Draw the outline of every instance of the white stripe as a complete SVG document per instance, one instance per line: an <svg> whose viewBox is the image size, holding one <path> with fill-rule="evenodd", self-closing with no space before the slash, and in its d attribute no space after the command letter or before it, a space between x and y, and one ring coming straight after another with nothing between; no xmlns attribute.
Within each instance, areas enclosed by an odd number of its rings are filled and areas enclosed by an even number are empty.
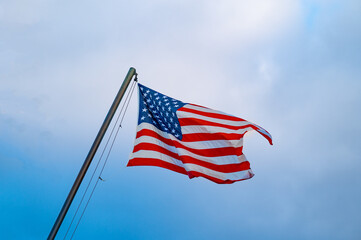
<svg viewBox="0 0 361 240"><path fill-rule="evenodd" d="M271 137L270 132L269 134L266 130L259 126L255 124L254 125L259 129L257 131L262 134L268 135L267 136L271 139L272 139L272 135Z"/></svg>
<svg viewBox="0 0 361 240"><path fill-rule="evenodd" d="M152 131L156 132L164 138L169 139L170 139L170 136L173 136L169 134L169 133L161 131L161 130L156 127L152 124L145 122L143 122L137 126L136 131L138 132L144 129L152 130Z"/></svg>
<svg viewBox="0 0 361 240"><path fill-rule="evenodd" d="M253 130L253 128L249 127L242 129L237 130L227 129L227 128L212 126L192 125L190 126L181 126L181 130L183 135L185 134L202 133L230 133L243 134L248 131ZM157 132L163 137L169 139L171 135L172 137L174 136L160 130L152 124L145 122L144 122L137 126L137 130L138 132L143 129L148 129Z"/></svg>
<svg viewBox="0 0 361 240"><path fill-rule="evenodd" d="M207 108L203 107L201 107L189 104L187 104L182 107L183 108L186 108L191 109L204 112L210 113L221 114L227 116L236 117L234 116L220 111ZM181 108L179 109L177 110L181 110Z"/></svg>
<svg viewBox="0 0 361 240"><path fill-rule="evenodd" d="M192 164L184 164L187 171L187 172L192 171L194 171L199 172L212 177L223 180L238 180L247 179L253 176L252 170L250 169L242 171L235 172L229 173L224 173L212 170L198 165Z"/></svg>
<svg viewBox="0 0 361 240"><path fill-rule="evenodd" d="M238 121L227 120L216 118L204 116L199 114L182 111L177 111L177 115L179 119L186 118L194 118L208 121L216 123L218 123L231 126L244 126L253 123L251 123L247 121L238 120Z"/></svg>
<svg viewBox="0 0 361 240"><path fill-rule="evenodd" d="M180 148L175 148L164 143L163 142L160 146L176 154L181 157L182 156L188 156L196 159L202 161L218 165L234 164L238 164L247 161L247 160L244 154L240 155L241 156L231 155L215 157L207 157L196 154L193 153L187 150ZM150 141L146 143L154 144L158 144ZM140 150L137 152L142 151L149 151L147 150ZM152 138L155 140L157 139Z"/></svg>
<svg viewBox="0 0 361 240"><path fill-rule="evenodd" d="M139 143L150 143L158 145L180 156L189 156L202 161L207 162L214 164L220 165L227 164L235 164L247 161L246 158L243 153L241 156L231 155L216 157L207 157L196 154L193 153L185 149L181 148L177 148L173 146L171 146L163 142L156 138L143 136L144 137L137 138L135 141L135 146ZM142 128L143 129L144 129L151 124L146 123L147 125L144 124ZM178 141L180 141L175 138L172 135L172 140ZM201 142L192 142L194 143L201 144ZM160 132L160 130L159 130L155 132ZM184 144L184 141L180 143ZM142 122L142 124L137 127L139 127L143 124ZM139 131L142 129L137 130Z"/></svg>
<svg viewBox="0 0 361 240"><path fill-rule="evenodd" d="M181 126L182 135L183 134L202 133L230 133L243 134L248 131L253 130L251 127L249 127L242 129L234 130L221 127L213 126L192 125L191 125L187 126Z"/></svg>
<svg viewBox="0 0 361 240"><path fill-rule="evenodd" d="M135 158L153 158L160 159L160 160L177 166L184 167L187 172L192 171L198 172L221 180L237 180L250 178L252 173L251 169L236 172L228 173L224 173L213 170L210 169L205 167L194 164L184 164L180 162L180 161L169 156L158 152L152 151L143 150L132 154L131 160Z"/></svg>
<svg viewBox="0 0 361 240"><path fill-rule="evenodd" d="M187 150L180 147L178 148L175 147L167 144L158 139L151 137L147 136L143 136L141 137L136 139L136 141L135 146L139 144L140 143L148 143L158 145L169 151L178 155L179 156L189 156L202 161L211 163L219 165L228 164L233 164L231 163L237 164L242 162L247 161L244 155L245 154L243 154L239 156L234 155L230 155L215 157L207 157L193 153Z"/></svg>
<svg viewBox="0 0 361 240"><path fill-rule="evenodd" d="M143 136L136 138L134 145L136 145L135 146L141 143L150 143L161 146L162 147L174 153L178 154L177 148L175 146L171 145L169 145L159 139L155 138L151 136Z"/></svg>
<svg viewBox="0 0 361 240"><path fill-rule="evenodd" d="M173 164L184 168L184 164L179 160L171 157L167 155L156 151L146 150L142 150L131 154L131 156L130 160L134 159L135 158L152 158L157 159Z"/></svg>
<svg viewBox="0 0 361 240"><path fill-rule="evenodd" d="M192 145L197 142L186 142L180 141L172 135L166 132L164 132L159 129L150 123L144 122L137 126L137 132L142 131L140 130L146 129L151 130L158 133L162 137L170 140L174 140L178 141L184 145L193 148L191 145ZM214 146L216 147L214 148L226 147L231 145L236 147L240 147L243 146L243 138L238 139L240 140L220 140L198 141L198 144L199 143L203 143L206 145ZM225 128L206 126L208 127L202 126L183 126L185 127L181 127L182 131L182 134L205 133L212 133L211 129L212 130L216 130L212 132L221 132L220 130ZM242 134L248 130L250 130L253 128L245 128L247 129L242 129L235 131L235 130L224 132L227 133L231 133ZM203 149L201 148L193 147L197 149ZM228 130L230 129L226 129L224 130Z"/></svg>
<svg viewBox="0 0 361 240"><path fill-rule="evenodd" d="M249 124L250 124L256 127L256 129L256 131L267 136L272 140L272 136L263 128L251 122L249 122L245 120L234 121L230 120L224 120L217 118L209 117L199 114L182 111L182 108L186 108L201 111L201 112L212 113L221 114L227 116L235 117L235 116L219 111L207 108L195 106L190 104L187 104L181 108L177 111L177 114L178 118L188 118L186 117L197 118L209 121L228 125L233 126L243 126ZM247 131L254 130L255 130L255 129L251 128Z"/></svg>
<svg viewBox="0 0 361 240"><path fill-rule="evenodd" d="M236 147L234 148L242 147L243 143L243 138L240 140L214 140L206 141L186 142L180 141L173 136L171 134L171 139L178 142L184 146L187 147L198 150L207 149L213 149L229 147ZM142 142L148 142L150 138L154 137L145 135L140 137L135 140L135 145L136 145ZM156 138L153 139L159 140L159 144L165 144L164 142ZM157 143L157 141L154 142Z"/></svg>

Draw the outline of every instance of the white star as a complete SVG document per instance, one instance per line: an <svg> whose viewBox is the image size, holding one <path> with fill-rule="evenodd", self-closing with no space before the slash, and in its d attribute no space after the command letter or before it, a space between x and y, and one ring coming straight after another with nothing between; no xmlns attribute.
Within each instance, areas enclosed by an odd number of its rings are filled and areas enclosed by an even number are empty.
<svg viewBox="0 0 361 240"><path fill-rule="evenodd" d="M172 133L175 133L175 131L176 130L172 129Z"/></svg>
<svg viewBox="0 0 361 240"><path fill-rule="evenodd" d="M151 105L148 107L152 108L155 106Z"/></svg>
<svg viewBox="0 0 361 240"><path fill-rule="evenodd" d="M144 108L143 107L142 112L147 112L147 110L148 109Z"/></svg>
<svg viewBox="0 0 361 240"><path fill-rule="evenodd" d="M174 119L170 118L170 122L173 122L173 120Z"/></svg>
<svg viewBox="0 0 361 240"><path fill-rule="evenodd" d="M175 105L175 107L179 107L179 105Z"/></svg>
<svg viewBox="0 0 361 240"><path fill-rule="evenodd" d="M168 107L168 111L171 111L171 107ZM174 113L173 114L174 116Z"/></svg>
<svg viewBox="0 0 361 240"><path fill-rule="evenodd" d="M170 104L168 103L164 104L167 106Z"/></svg>
<svg viewBox="0 0 361 240"><path fill-rule="evenodd" d="M142 115L141 120L144 120L146 118L143 116Z"/></svg>
<svg viewBox="0 0 361 240"><path fill-rule="evenodd" d="M175 134L175 137L179 137L179 135L177 134Z"/></svg>
<svg viewBox="0 0 361 240"><path fill-rule="evenodd" d="M149 115L147 116L151 118L152 117L151 114L147 114Z"/></svg>
<svg viewBox="0 0 361 240"><path fill-rule="evenodd" d="M149 93L150 91L151 90L147 90L146 93Z"/></svg>
<svg viewBox="0 0 361 240"><path fill-rule="evenodd" d="M157 99L155 100L159 100L159 96L155 98ZM155 93L155 95L156 95L156 94Z"/></svg>
<svg viewBox="0 0 361 240"><path fill-rule="evenodd" d="M177 129L178 125L176 122L174 125Z"/></svg>
<svg viewBox="0 0 361 240"><path fill-rule="evenodd" d="M151 100L149 99L147 99L148 104Z"/></svg>
<svg viewBox="0 0 361 240"><path fill-rule="evenodd" d="M169 115L169 113L167 111L166 114L167 118Z"/></svg>
<svg viewBox="0 0 361 240"><path fill-rule="evenodd" d="M156 96L159 94L157 93L153 94Z"/></svg>

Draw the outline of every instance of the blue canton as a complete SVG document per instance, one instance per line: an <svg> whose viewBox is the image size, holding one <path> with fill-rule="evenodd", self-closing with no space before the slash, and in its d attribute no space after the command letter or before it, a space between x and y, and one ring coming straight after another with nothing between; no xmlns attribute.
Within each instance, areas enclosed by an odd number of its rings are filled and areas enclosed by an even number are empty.
<svg viewBox="0 0 361 240"><path fill-rule="evenodd" d="M187 104L180 101L167 96L153 90L145 86L138 83L139 91L139 111L138 124L145 122L152 124L162 131L171 134L175 137L180 140L182 139L182 134L181 129L176 113L177 110Z"/></svg>

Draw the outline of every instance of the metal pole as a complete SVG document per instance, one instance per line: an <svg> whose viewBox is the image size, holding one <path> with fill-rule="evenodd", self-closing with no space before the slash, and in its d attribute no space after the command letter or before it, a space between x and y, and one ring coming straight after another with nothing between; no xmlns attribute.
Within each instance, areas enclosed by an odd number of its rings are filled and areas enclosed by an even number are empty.
<svg viewBox="0 0 361 240"><path fill-rule="evenodd" d="M134 75L136 75L136 70L131 67L128 72L119 91L114 100L112 105L109 110L107 115L98 133L88 154L78 174L78 175L58 216L48 237L48 240L53 240L55 237L63 221L70 206L81 183L101 142L110 123L116 111L118 106L122 99L128 86Z"/></svg>

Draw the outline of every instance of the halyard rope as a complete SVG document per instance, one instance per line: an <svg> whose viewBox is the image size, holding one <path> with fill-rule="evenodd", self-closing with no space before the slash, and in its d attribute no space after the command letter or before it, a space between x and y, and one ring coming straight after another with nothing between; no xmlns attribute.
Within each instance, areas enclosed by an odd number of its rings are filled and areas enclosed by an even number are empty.
<svg viewBox="0 0 361 240"><path fill-rule="evenodd" d="M69 226L63 239L65 239L69 231L82 204L86 194L92 181L101 161L110 141L116 126L118 126L118 128L116 132L112 142L106 158L95 184L90 195L84 208L78 221L72 234L70 239L72 239L82 218L90 200L97 185L99 180L101 179L101 175L107 162L114 143L117 136L122 123L129 104L135 88L137 81L137 76L136 74L134 81L133 81L129 91L128 92L125 100L118 115L115 123L113 127L106 143L99 159L91 177L88 183L85 191L80 201ZM119 120L121 116L122 115L123 115L120 122L119 127L118 124ZM123 110L125 106L125 110L123 112Z"/></svg>

